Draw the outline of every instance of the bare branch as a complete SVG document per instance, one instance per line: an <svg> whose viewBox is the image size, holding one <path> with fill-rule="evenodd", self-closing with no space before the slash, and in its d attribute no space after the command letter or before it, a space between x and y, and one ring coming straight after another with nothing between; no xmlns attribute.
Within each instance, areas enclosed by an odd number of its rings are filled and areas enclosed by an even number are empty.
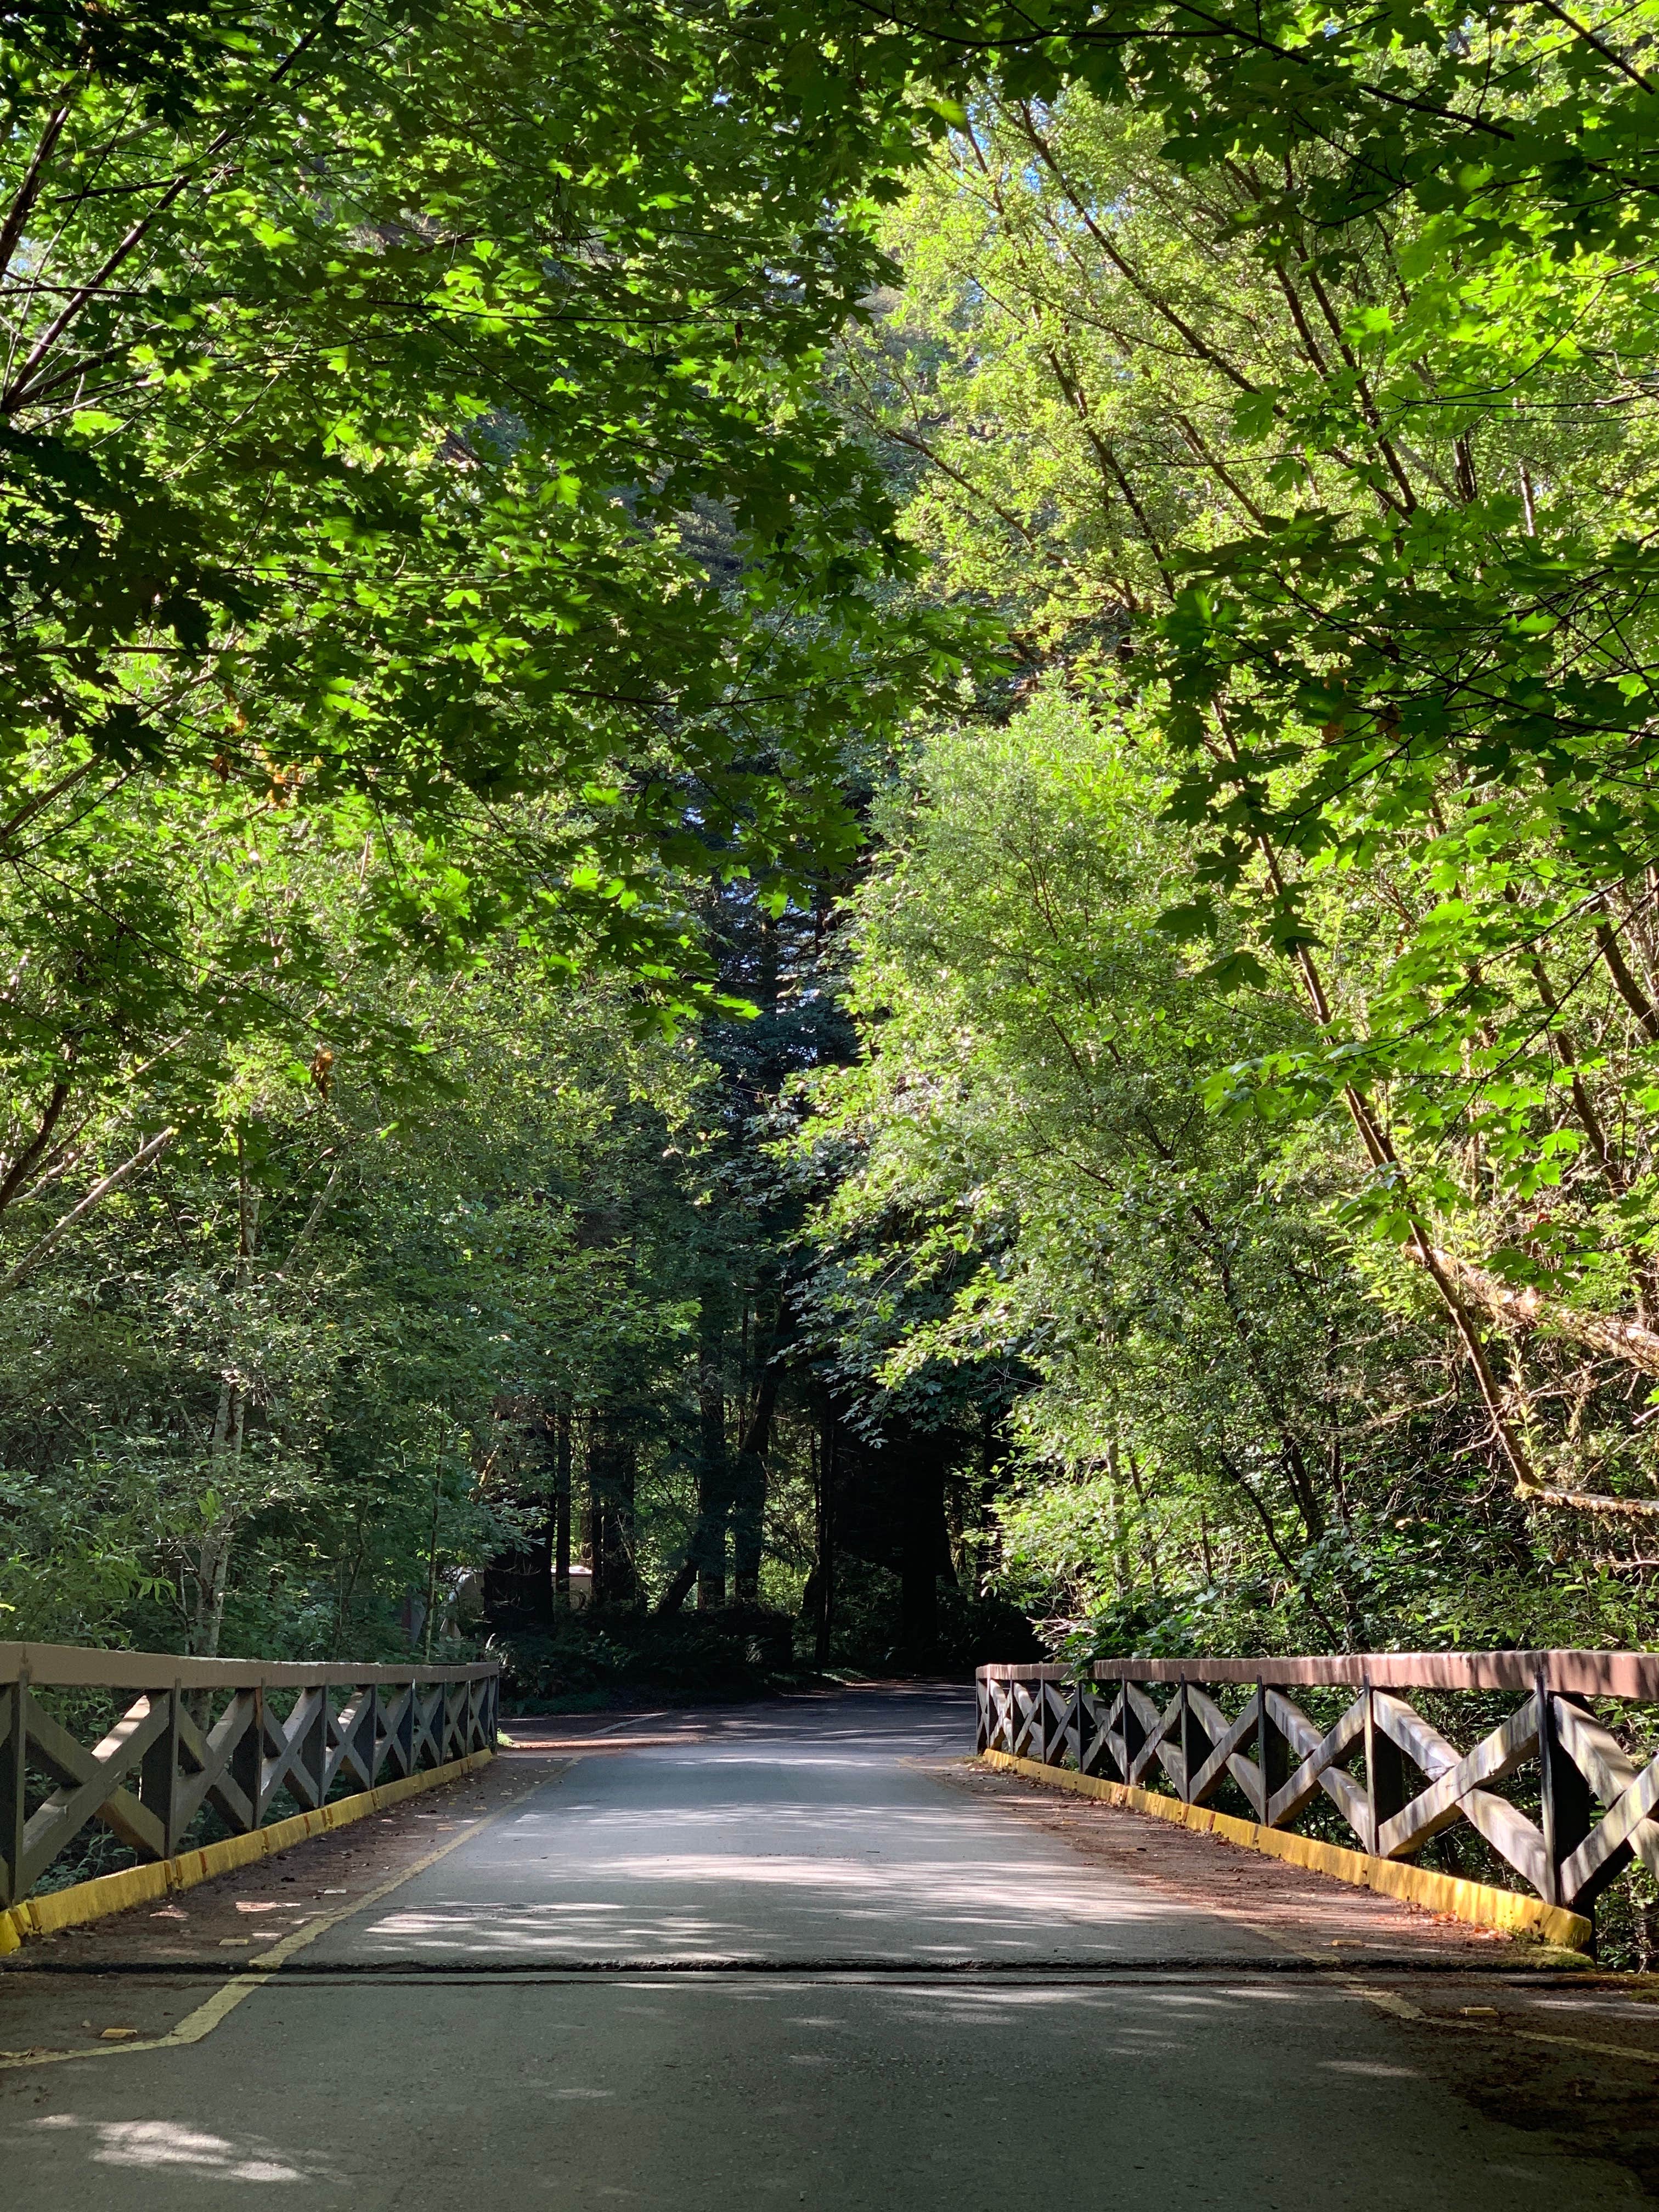
<svg viewBox="0 0 1659 2212"><path fill-rule="evenodd" d="M1499 1322L1516 1330L1542 1329L1649 1374L1659 1376L1659 1332L1629 1320L1581 1310L1546 1297L1535 1286L1513 1287L1480 1267L1447 1250L1432 1247L1430 1255L1434 1265Z"/></svg>
<svg viewBox="0 0 1659 2212"><path fill-rule="evenodd" d="M171 1126L145 1142L137 1152L103 1178L28 1251L0 1281L0 1297L9 1294L52 1252L68 1231L94 1210L131 1174L151 1163L168 1146L179 1132Z"/></svg>

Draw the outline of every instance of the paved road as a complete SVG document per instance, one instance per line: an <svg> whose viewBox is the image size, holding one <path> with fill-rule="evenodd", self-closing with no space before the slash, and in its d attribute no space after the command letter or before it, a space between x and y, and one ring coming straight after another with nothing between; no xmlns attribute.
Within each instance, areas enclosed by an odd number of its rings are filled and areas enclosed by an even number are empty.
<svg viewBox="0 0 1659 2212"><path fill-rule="evenodd" d="M1285 1954L1237 1916L1098 1861L940 1771L971 1729L971 1701L953 1692L902 1692L762 1709L701 1725L617 1727L556 1775L525 1760L526 1796L371 1908L342 1921L198 2044L0 2075L0 2198L35 2212L191 2212L256 2201L403 2212L644 2206L702 2212L753 2207L1010 2212L1040 2207L1222 2206L1231 2212L1597 2212L1640 2196L1626 2170L1484 2118L1440 2078L1431 2046L1344 1979L1284 1972Z"/></svg>

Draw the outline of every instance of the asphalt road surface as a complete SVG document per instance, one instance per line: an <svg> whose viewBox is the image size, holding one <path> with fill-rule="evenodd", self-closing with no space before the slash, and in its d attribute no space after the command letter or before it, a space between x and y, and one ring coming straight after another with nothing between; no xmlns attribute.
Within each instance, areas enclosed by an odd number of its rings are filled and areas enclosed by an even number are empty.
<svg viewBox="0 0 1659 2212"><path fill-rule="evenodd" d="M1184 1875L1161 1881L1137 1841L1103 1853L1030 1809L1033 1793L963 1775L973 1723L970 1692L897 1691L634 1722L515 1723L517 1793L447 1838L441 1857L318 1921L258 1987L198 1978L172 2006L223 2008L197 2041L12 2064L0 2075L0 2203L33 2212L185 2212L254 2203L393 2212L530 2212L530 2208L905 2208L905 2212L1200 2206L1248 2212L1590 2212L1641 2201L1641 2180L1583 2136L1505 2122L1462 2077L1460 2039L1426 2032L1398 1971L1479 1977L1419 1915L1339 1892L1334 1910L1368 1932L1341 1952L1316 1913L1254 1914L1221 1876L1245 1856L1183 1837ZM1522 2073L1549 2038L1485 2054Z"/></svg>

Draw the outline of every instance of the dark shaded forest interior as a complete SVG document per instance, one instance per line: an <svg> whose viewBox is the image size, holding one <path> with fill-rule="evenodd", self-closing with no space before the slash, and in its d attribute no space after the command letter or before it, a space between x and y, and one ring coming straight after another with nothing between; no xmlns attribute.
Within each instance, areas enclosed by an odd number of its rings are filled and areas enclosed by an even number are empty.
<svg viewBox="0 0 1659 2212"><path fill-rule="evenodd" d="M654 1376L639 1368L605 1404L503 1399L496 1408L502 1462L514 1470L500 1489L525 1537L498 1554L463 1599L508 1656L509 1692L526 1703L628 1691L726 1693L822 1674L964 1673L994 1653L1040 1650L1027 1616L989 1590L990 1514L1006 1478L1006 1414L1018 1370L999 1360L915 1403L860 1403L840 1370L834 1333L812 1311L826 1288L815 1276L802 1230L822 1176L779 1160L800 1115L787 1103L792 1085L854 1058L857 1036L834 986L832 908L769 917L746 898L726 898L710 916L722 988L756 1011L704 1031L703 1146L689 1195L664 1147L682 1212L665 1250L689 1322ZM658 1223L629 1223L629 1209L662 1206L659 1160L647 1188L616 1189L611 1207L586 1216L582 1232L596 1246L625 1238L635 1253L659 1233Z"/></svg>

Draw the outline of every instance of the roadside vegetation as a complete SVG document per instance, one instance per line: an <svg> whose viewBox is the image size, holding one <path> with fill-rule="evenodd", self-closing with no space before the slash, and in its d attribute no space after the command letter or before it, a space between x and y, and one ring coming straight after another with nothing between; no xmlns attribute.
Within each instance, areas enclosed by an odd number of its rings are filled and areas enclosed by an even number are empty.
<svg viewBox="0 0 1659 2212"><path fill-rule="evenodd" d="M50 7L7 33L0 416L0 1635L302 1656L507 1649L526 1702L1022 1656L1032 1651L1646 1643L1659 1551L1659 815L1655 815L1659 8L1181 10L1157 5L853 9L782 1L354 8Z"/></svg>

